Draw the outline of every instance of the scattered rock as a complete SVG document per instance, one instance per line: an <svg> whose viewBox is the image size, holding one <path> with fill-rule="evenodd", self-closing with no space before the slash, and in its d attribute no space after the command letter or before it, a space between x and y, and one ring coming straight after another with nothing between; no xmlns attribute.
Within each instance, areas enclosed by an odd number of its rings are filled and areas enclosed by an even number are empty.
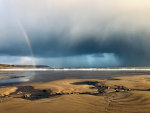
<svg viewBox="0 0 150 113"><path fill-rule="evenodd" d="M66 88L62 90L63 89L56 91L58 90L44 89L36 89L32 86L20 86L12 88L6 88L0 89L0 97L5 98L3 97L8 97L10 96L16 98L21 98L29 100L35 100L40 99L47 98L60 95L64 95L81 94L85 94L98 96L99 95L115 93L117 94L117 92L125 92L133 90L148 91L150 91L150 89L141 90L139 89L130 89L123 86L114 85L108 86L105 82L91 81L85 81L81 82L73 83L71 84L78 85L85 85L87 89L88 90L83 90L79 88L80 89L72 88Z"/></svg>
<svg viewBox="0 0 150 113"><path fill-rule="evenodd" d="M30 98L31 96L31 94L26 94L25 93L24 98Z"/></svg>
<svg viewBox="0 0 150 113"><path fill-rule="evenodd" d="M20 91L16 94L21 95L23 93Z"/></svg>
<svg viewBox="0 0 150 113"><path fill-rule="evenodd" d="M113 89L108 88L110 89L106 89L105 92L106 93L112 93L117 91Z"/></svg>

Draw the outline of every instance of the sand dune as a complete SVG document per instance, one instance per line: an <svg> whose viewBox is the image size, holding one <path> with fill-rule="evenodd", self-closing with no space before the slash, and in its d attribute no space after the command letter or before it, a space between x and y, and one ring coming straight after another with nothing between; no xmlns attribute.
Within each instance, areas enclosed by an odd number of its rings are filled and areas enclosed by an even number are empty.
<svg viewBox="0 0 150 113"><path fill-rule="evenodd" d="M25 84L19 85L15 87L6 87L0 88L0 113L150 113L150 75L142 75L140 76L135 76L117 77L112 80L87 79L71 79L59 80L50 82Z"/></svg>

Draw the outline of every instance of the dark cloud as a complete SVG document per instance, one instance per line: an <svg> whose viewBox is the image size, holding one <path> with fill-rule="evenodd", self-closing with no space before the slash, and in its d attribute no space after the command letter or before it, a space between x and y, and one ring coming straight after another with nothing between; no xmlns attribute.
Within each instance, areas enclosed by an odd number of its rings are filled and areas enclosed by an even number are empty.
<svg viewBox="0 0 150 113"><path fill-rule="evenodd" d="M113 53L117 56L123 60L123 64L129 66L127 65L136 66L141 66L139 65L145 66L149 65L150 58L150 54L149 52L150 44L149 46L150 41L149 36L145 36L145 34L136 32L134 35L127 34L121 33L123 34L115 34L114 36L110 37L109 36L109 40L102 41L101 39L95 38L95 36L88 38L83 39L85 40L79 40L76 42L70 41L66 41L68 42L58 39L60 40L55 40L61 37L55 38L53 41L52 39L47 42L43 42L44 45L45 43L44 47L38 46L41 44L37 45L36 44L38 43L33 44L33 49L35 54L38 56L45 57L43 56L52 57L72 56L90 54L98 54L98 55L102 53Z"/></svg>
<svg viewBox="0 0 150 113"><path fill-rule="evenodd" d="M32 40L31 38L31 43L34 55L37 57L46 57L44 58L51 57L57 57L76 56L94 54L93 57L102 57L103 52L104 53L113 53L122 60L124 65L139 66L145 66L149 65L150 57L149 49L150 47L149 43L150 43L149 35L145 36L145 33L138 33L138 32L134 34L127 34L121 33L112 35L106 38L110 39L108 40L101 40L100 36L84 36L87 37L79 40L67 40L66 37L63 37L63 34L59 36L53 35L52 38L43 39L43 37L38 37L37 39L39 40ZM4 54L20 56L25 56L25 55L29 56L31 54L29 50L27 45L19 44L21 43L20 41L16 42L16 43L4 46L4 48L1 48L1 53Z"/></svg>

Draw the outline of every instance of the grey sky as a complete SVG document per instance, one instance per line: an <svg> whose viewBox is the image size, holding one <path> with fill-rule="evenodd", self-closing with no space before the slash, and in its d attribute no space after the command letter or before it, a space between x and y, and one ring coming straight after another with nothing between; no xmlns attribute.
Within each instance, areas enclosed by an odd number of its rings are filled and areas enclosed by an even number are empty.
<svg viewBox="0 0 150 113"><path fill-rule="evenodd" d="M18 63L25 64L27 59L30 64L30 58L32 62L31 54L30 50L28 46L27 41L24 37L24 33L26 33L30 42L37 64L42 64L51 65L59 67L76 66L76 67L85 66L91 67L106 66L150 66L150 55L149 51L150 47L150 22L149 24L150 16L150 2L145 0L146 1L134 0L108 0L110 1L102 0L48 0L0 0L0 52L1 58L0 63ZM6 57L11 60L5 60L4 57ZM17 60L12 60L12 58ZM23 30L20 28L23 27Z"/></svg>

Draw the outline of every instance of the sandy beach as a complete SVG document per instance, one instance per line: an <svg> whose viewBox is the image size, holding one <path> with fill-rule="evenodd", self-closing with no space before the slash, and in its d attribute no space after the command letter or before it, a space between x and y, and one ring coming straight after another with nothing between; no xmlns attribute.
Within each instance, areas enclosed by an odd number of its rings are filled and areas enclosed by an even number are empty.
<svg viewBox="0 0 150 113"><path fill-rule="evenodd" d="M150 113L150 21L150 0L0 0L0 113Z"/></svg>
<svg viewBox="0 0 150 113"><path fill-rule="evenodd" d="M150 111L150 75L133 76L116 77L112 80L89 79L67 79L59 80L48 82L26 83L18 85L12 87L4 86L0 88L0 113L149 113Z"/></svg>

